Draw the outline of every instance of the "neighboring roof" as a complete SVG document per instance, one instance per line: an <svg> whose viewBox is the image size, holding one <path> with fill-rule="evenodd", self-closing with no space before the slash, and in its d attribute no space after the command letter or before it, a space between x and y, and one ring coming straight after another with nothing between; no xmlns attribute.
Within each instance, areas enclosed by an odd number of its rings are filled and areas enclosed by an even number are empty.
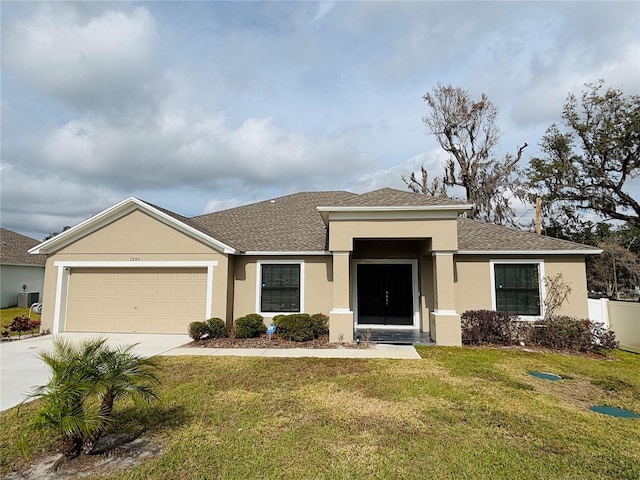
<svg viewBox="0 0 640 480"><path fill-rule="evenodd" d="M46 265L46 255L30 255L28 252L29 249L39 244L39 241L4 228L0 228L0 263L4 264L19 265Z"/></svg>
<svg viewBox="0 0 640 480"><path fill-rule="evenodd" d="M257 203L194 217L190 219L205 233L243 252L323 252L327 250L327 229L316 207L320 205L335 205L340 204L358 195L343 191L332 192L303 192Z"/></svg>
<svg viewBox="0 0 640 480"><path fill-rule="evenodd" d="M529 232L464 218L458 218L458 253L509 253L513 252L542 253L572 253L597 254L602 251L598 248L551 237L544 236Z"/></svg>

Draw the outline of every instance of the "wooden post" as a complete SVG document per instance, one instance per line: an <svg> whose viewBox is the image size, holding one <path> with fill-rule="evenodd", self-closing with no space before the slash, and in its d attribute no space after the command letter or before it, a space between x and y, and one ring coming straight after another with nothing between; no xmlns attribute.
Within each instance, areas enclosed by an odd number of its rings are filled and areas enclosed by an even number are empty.
<svg viewBox="0 0 640 480"><path fill-rule="evenodd" d="M541 234L541 198L539 197L537 198L536 199L536 205L535 203L536 213L535 224L536 234L539 235Z"/></svg>

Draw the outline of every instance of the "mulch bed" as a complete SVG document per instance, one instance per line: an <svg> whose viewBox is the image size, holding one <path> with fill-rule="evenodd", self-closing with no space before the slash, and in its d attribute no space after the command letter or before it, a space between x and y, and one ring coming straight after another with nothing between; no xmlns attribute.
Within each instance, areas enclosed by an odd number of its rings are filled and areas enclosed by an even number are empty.
<svg viewBox="0 0 640 480"><path fill-rule="evenodd" d="M217 338L194 341L184 346L186 347L197 348L255 348L259 349L268 348L278 349L293 348L316 349L362 348L350 343L330 343L327 335L321 336L314 340L299 342L281 339L274 335L270 337L269 335L264 334L259 337L242 339L232 338Z"/></svg>

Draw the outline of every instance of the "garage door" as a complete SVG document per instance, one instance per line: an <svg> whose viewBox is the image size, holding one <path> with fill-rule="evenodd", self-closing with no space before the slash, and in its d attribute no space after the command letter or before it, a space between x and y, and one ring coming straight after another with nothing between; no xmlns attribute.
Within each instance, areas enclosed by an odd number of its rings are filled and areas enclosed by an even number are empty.
<svg viewBox="0 0 640 480"><path fill-rule="evenodd" d="M187 334L189 322L205 319L207 274L206 269L200 268L84 268L71 270L69 277L65 331L136 333L168 333Z"/></svg>

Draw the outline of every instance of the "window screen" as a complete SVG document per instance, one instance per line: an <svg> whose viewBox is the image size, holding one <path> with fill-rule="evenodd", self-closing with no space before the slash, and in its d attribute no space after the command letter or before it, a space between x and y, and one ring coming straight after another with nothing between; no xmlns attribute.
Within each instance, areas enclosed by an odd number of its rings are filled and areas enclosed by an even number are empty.
<svg viewBox="0 0 640 480"><path fill-rule="evenodd" d="M300 312L300 264L262 264L261 272L261 312Z"/></svg>
<svg viewBox="0 0 640 480"><path fill-rule="evenodd" d="M521 315L540 315L540 296L538 264L494 264L496 307L496 311L503 311Z"/></svg>

